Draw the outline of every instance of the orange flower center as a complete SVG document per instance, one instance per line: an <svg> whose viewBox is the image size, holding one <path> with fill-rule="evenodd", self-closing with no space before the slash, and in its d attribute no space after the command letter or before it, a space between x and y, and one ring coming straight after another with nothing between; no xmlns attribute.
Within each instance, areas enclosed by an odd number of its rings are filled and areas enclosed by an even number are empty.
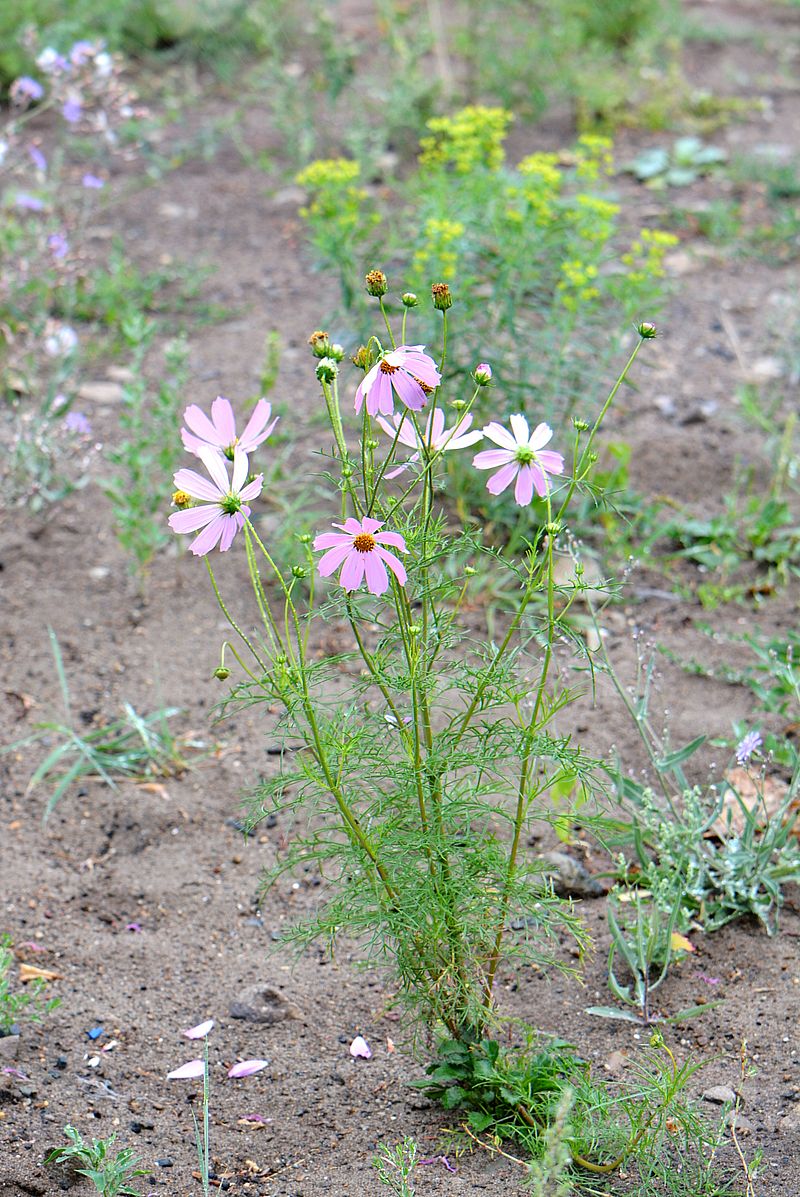
<svg viewBox="0 0 800 1197"><path fill-rule="evenodd" d="M190 506L191 502L191 497L185 491L179 490L172 495L172 501L175 506L182 509Z"/></svg>
<svg viewBox="0 0 800 1197"><path fill-rule="evenodd" d="M367 553L373 551L376 546L375 538L370 534L366 532L361 532L354 537L353 545L356 550L361 553Z"/></svg>
<svg viewBox="0 0 800 1197"><path fill-rule="evenodd" d="M394 374L400 367L391 364L384 358L380 363L380 371L385 374Z"/></svg>

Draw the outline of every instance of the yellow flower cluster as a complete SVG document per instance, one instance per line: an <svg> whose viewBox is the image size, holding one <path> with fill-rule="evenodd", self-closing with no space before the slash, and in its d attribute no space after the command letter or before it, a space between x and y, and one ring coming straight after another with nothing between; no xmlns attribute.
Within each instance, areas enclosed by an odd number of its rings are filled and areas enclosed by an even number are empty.
<svg viewBox="0 0 800 1197"><path fill-rule="evenodd" d="M585 181L595 181L602 175L612 175L614 168L614 163L612 151L613 143L610 138L595 134L583 134L578 141L576 149L576 176Z"/></svg>
<svg viewBox="0 0 800 1197"><path fill-rule="evenodd" d="M455 277L458 260L458 254L454 244L463 236L465 230L464 225L459 222L432 218L427 221L413 260L413 273L427 281L435 276L435 281L450 281Z"/></svg>
<svg viewBox="0 0 800 1197"><path fill-rule="evenodd" d="M614 221L620 210L620 205L585 193L581 193L572 197L568 214L574 229L578 236L587 241L603 244L609 240L614 230Z"/></svg>
<svg viewBox="0 0 800 1197"><path fill-rule="evenodd" d="M360 206L367 194L365 190L354 185L360 176L360 167L357 162L343 158L315 160L296 176L296 183L311 192L311 202L300 210L300 214L306 219L317 221L335 221L343 230L356 227L360 219Z"/></svg>
<svg viewBox="0 0 800 1197"><path fill-rule="evenodd" d="M432 135L421 139L419 164L423 167L434 167L452 165L457 174L466 174L480 166L495 172L502 166L504 159L503 145L509 125L514 118L511 112L503 108L472 105L459 110L451 117L440 117L429 120L426 124Z"/></svg>
<svg viewBox="0 0 800 1197"><path fill-rule="evenodd" d="M661 230L642 229L638 239L632 243L629 251L621 257L622 263L629 268L626 274L627 279L633 283L642 282L650 279L663 277L665 272L663 263L667 250L678 244L679 239L672 234Z"/></svg>
<svg viewBox="0 0 800 1197"><path fill-rule="evenodd" d="M598 275L598 267L590 263L585 263L576 259L572 259L562 262L561 267L562 279L557 286L563 304L568 310L576 311L581 303L597 298L600 293L594 282Z"/></svg>
<svg viewBox="0 0 800 1197"><path fill-rule="evenodd" d="M530 155L520 161L517 167L517 172L523 179L522 186L511 186L507 188L506 195L510 200L522 199L535 223L546 225L554 218L556 211L556 201L560 193L562 184L562 173L559 167L559 158L558 154L541 152ZM523 214L516 208L512 207L507 214L516 223L523 223Z"/></svg>

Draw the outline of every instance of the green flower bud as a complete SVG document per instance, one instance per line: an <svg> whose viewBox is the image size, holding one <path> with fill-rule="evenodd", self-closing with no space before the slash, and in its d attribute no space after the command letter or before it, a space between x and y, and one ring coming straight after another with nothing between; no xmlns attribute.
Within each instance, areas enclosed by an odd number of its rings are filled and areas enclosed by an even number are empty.
<svg viewBox="0 0 800 1197"><path fill-rule="evenodd" d="M224 666L220 666L214 671L212 676L218 680L223 681L230 677L230 670Z"/></svg>
<svg viewBox="0 0 800 1197"><path fill-rule="evenodd" d="M401 297L401 301L406 308L413 308L419 305L419 301L417 295L411 292L406 292Z"/></svg>
<svg viewBox="0 0 800 1197"><path fill-rule="evenodd" d="M582 419L573 417L572 422L573 426L576 431L581 432L588 430L589 426L588 422Z"/></svg>
<svg viewBox="0 0 800 1197"><path fill-rule="evenodd" d="M654 339L658 334L656 326L650 322L642 322L637 327L637 332L642 339Z"/></svg>
<svg viewBox="0 0 800 1197"><path fill-rule="evenodd" d="M328 357L329 356L338 363L344 359L345 353L344 347L337 343L330 345Z"/></svg>
<svg viewBox="0 0 800 1197"><path fill-rule="evenodd" d="M330 382L334 380L338 373L338 364L330 357L324 357L318 364L315 371L317 379L321 381Z"/></svg>
<svg viewBox="0 0 800 1197"><path fill-rule="evenodd" d="M292 576L297 579L302 579L307 576L307 572L306 568L300 565L294 565L292 568Z"/></svg>

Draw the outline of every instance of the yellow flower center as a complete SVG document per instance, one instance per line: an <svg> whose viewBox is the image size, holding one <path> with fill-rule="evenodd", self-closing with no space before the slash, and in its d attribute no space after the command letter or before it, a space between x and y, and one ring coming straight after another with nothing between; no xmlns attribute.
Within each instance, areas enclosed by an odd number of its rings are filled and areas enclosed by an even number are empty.
<svg viewBox="0 0 800 1197"><path fill-rule="evenodd" d="M353 545L358 552L365 553L373 551L376 546L375 538L370 534L366 532L361 532L354 537Z"/></svg>
<svg viewBox="0 0 800 1197"><path fill-rule="evenodd" d="M178 490L173 494L172 499L173 505L181 509L186 508L191 504L191 498L188 493L182 490Z"/></svg>

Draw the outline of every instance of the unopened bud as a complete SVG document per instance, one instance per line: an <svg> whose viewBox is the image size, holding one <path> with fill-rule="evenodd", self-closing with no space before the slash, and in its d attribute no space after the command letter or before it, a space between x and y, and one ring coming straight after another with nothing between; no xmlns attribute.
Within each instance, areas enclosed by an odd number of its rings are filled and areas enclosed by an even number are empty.
<svg viewBox="0 0 800 1197"><path fill-rule="evenodd" d="M230 675L230 670L224 666L220 666L213 672L213 677L221 681L226 680Z"/></svg>
<svg viewBox="0 0 800 1197"><path fill-rule="evenodd" d="M346 479L352 477L353 473L353 469L348 463L343 463L341 471L342 477Z"/></svg>
<svg viewBox="0 0 800 1197"><path fill-rule="evenodd" d="M467 407L467 402L464 400L458 399L452 401L451 405L455 410L460 411Z"/></svg>
<svg viewBox="0 0 800 1197"><path fill-rule="evenodd" d="M366 448L372 451L378 448L379 443L377 439L370 439L366 441Z"/></svg>
<svg viewBox="0 0 800 1197"><path fill-rule="evenodd" d="M558 521L554 521L545 525L545 531L549 537L556 537L562 532L562 524Z"/></svg>
<svg viewBox="0 0 800 1197"><path fill-rule="evenodd" d="M477 571L475 567L470 566L466 566L464 570L465 577L472 577L476 575Z"/></svg>
<svg viewBox="0 0 800 1197"><path fill-rule="evenodd" d="M340 362L344 359L345 353L344 347L337 343L335 343L330 345L329 354L330 357L337 362Z"/></svg>
<svg viewBox="0 0 800 1197"><path fill-rule="evenodd" d="M576 431L581 432L588 430L589 426L588 422L583 419L573 417L572 424Z"/></svg>
<svg viewBox="0 0 800 1197"><path fill-rule="evenodd" d="M449 287L446 283L434 283L431 288L431 293L434 306L437 310L445 311L451 307L453 302Z"/></svg>
<svg viewBox="0 0 800 1197"><path fill-rule="evenodd" d="M370 368L370 362L371 360L369 351L367 347L362 345L352 356L351 360L356 367L366 371Z"/></svg>
<svg viewBox="0 0 800 1197"><path fill-rule="evenodd" d="M304 545L311 543L312 537L310 533L302 533L297 536L297 540Z"/></svg>
<svg viewBox="0 0 800 1197"><path fill-rule="evenodd" d="M418 306L419 301L417 295L412 292L406 292L401 297L401 301L406 308L412 308Z"/></svg>
<svg viewBox="0 0 800 1197"><path fill-rule="evenodd" d="M174 506L180 509L188 508L191 504L191 496L186 492L182 490L178 490L173 493L172 502Z"/></svg>
<svg viewBox="0 0 800 1197"><path fill-rule="evenodd" d="M307 575L307 571L305 567L300 565L294 565L292 568L292 576L297 579L304 579Z"/></svg>
<svg viewBox="0 0 800 1197"><path fill-rule="evenodd" d="M417 624L411 624L408 628L409 633L413 636L417 636L421 634L422 630L421 625Z"/></svg>
<svg viewBox="0 0 800 1197"><path fill-rule="evenodd" d="M481 363L476 366L473 377L479 386L486 386L491 382L493 375L492 369L490 365L486 363Z"/></svg>
<svg viewBox="0 0 800 1197"><path fill-rule="evenodd" d="M324 357L318 364L315 371L317 379L321 381L330 382L338 375L338 365L331 357Z"/></svg>
<svg viewBox="0 0 800 1197"><path fill-rule="evenodd" d="M331 347L329 337L327 333L318 329L308 338L308 342L311 347L313 353L316 357L323 358L327 356L330 352Z"/></svg>
<svg viewBox="0 0 800 1197"><path fill-rule="evenodd" d="M387 293L388 287L386 275L380 270L371 270L365 277L365 285L367 293L372 296L380 298Z"/></svg>
<svg viewBox="0 0 800 1197"><path fill-rule="evenodd" d="M658 335L656 326L650 322L642 322L637 327L637 332L642 339L653 339Z"/></svg>

